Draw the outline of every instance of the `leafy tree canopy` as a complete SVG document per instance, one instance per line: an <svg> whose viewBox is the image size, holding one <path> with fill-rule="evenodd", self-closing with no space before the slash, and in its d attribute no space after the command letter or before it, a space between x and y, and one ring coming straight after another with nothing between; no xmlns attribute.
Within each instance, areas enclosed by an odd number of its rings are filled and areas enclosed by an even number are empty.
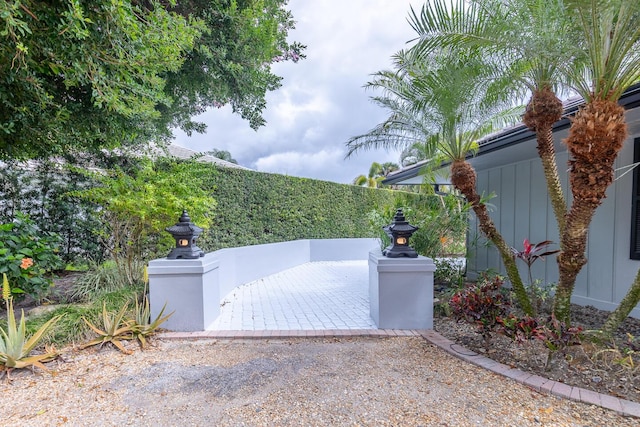
<svg viewBox="0 0 640 427"><path fill-rule="evenodd" d="M178 3L174 0L140 0L136 1L82 0L36 1L17 0L0 2L0 98L0 159L45 157L77 150L92 150L166 140L172 127L178 126L188 131L202 131L205 127L191 122L191 117L211 106L229 104L255 128L264 124L261 114L265 106L265 93L279 86L279 78L271 73L269 65L275 61L300 59L303 45L286 43L287 31L294 27L290 13L283 8L288 0L192 0Z"/></svg>

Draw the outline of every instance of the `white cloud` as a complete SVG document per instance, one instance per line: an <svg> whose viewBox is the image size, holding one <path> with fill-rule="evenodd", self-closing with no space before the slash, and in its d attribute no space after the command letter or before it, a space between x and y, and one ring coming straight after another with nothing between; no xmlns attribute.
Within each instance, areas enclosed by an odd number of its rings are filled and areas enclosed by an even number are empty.
<svg viewBox="0 0 640 427"><path fill-rule="evenodd" d="M309 153L302 153L292 151L274 154L258 159L255 164L256 168L260 171L287 174L287 175L316 177L323 176L322 172L327 168L334 169L335 165L342 162L343 153L336 149L324 150L324 149L317 152Z"/></svg>
<svg viewBox="0 0 640 427"><path fill-rule="evenodd" d="M274 73L283 77L283 87L267 95L266 126L254 131L228 107L211 110L198 118L209 126L207 133L189 138L181 132L176 132L176 143L195 150L206 151L214 148L227 150L243 165L266 171L346 183L351 182L355 176L367 172L371 162L398 161L398 154L376 151L360 153L344 161L345 144L352 136L363 134L385 119L387 113L371 103L369 97L373 94L362 89L373 72L391 68L391 55L406 47L406 42L415 36L407 21L410 3L418 10L423 3L413 0L291 0L288 6L297 22L297 29L290 34L290 39L307 45L307 58L296 64L286 62L273 64Z"/></svg>

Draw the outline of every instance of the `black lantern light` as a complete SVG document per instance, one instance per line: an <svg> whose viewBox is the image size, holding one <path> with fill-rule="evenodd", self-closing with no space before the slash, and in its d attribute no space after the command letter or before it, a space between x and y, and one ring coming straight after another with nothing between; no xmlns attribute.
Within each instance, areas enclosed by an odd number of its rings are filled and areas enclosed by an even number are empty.
<svg viewBox="0 0 640 427"><path fill-rule="evenodd" d="M203 229L193 224L186 210L184 210L178 222L174 225L165 229L168 232L173 236L176 242L176 247L172 249L167 258L170 259L195 259L204 256L204 252L194 244L196 240L203 230Z"/></svg>
<svg viewBox="0 0 640 427"><path fill-rule="evenodd" d="M403 257L416 258L418 255L416 251L408 245L408 241L411 236L418 228L408 223L405 219L402 209L397 209L393 222L389 225L382 228L391 240L391 244L383 250L383 255L392 258Z"/></svg>

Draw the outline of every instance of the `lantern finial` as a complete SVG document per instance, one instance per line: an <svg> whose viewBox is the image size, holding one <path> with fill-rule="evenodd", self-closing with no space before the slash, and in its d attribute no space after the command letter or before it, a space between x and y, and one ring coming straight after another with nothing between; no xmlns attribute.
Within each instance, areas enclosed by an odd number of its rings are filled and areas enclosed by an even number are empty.
<svg viewBox="0 0 640 427"><path fill-rule="evenodd" d="M195 259L204 256L204 252L200 248L196 246L195 242L198 236L202 233L203 229L193 224L186 210L183 210L182 214L176 224L165 229L168 232L173 236L176 242L176 247L172 249L172 250L167 257L169 259Z"/></svg>
<svg viewBox="0 0 640 427"><path fill-rule="evenodd" d="M382 251L383 255L392 258L403 257L416 258L418 255L416 251L408 245L408 241L411 236L418 228L408 223L405 218L402 209L398 208L391 224L382 228L391 240L391 244Z"/></svg>

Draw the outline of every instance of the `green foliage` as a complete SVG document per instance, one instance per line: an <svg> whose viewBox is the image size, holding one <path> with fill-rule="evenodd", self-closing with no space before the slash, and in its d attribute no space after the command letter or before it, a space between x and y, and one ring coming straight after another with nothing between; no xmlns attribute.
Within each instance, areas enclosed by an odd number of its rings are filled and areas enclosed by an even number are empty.
<svg viewBox="0 0 640 427"><path fill-rule="evenodd" d="M110 156L102 158L93 157L89 163L81 162L79 167L55 168L51 165L25 169L29 171L14 177L20 184L15 186L8 180L0 182L0 193L11 201L1 213L12 222L16 208L26 208L36 221L40 230L58 230L63 236L65 262L100 264L104 258L112 258L132 282L140 277L136 260L146 260L165 255L174 243L164 229L176 222L183 208L187 209L194 223L206 229L197 244L207 252L223 248L310 238L377 237L381 229L373 231L364 213L387 206L406 206L443 203L429 196L394 191L369 189L321 181L235 169L217 168L213 165L192 160L152 160ZM94 270L87 277L88 281L109 275L104 269ZM31 191L35 188L45 188L45 180L50 191ZM88 289L99 287L89 283L85 283ZM87 173L86 169L97 170L105 172ZM13 188L19 188L14 194L9 192ZM79 290L79 297L88 292ZM216 208L213 196L221 208Z"/></svg>
<svg viewBox="0 0 640 427"><path fill-rule="evenodd" d="M450 287L459 287L464 284L465 274L465 269L464 265L459 259L453 258L434 258L434 262L436 266L436 269L434 273L434 284L441 284Z"/></svg>
<svg viewBox="0 0 640 427"><path fill-rule="evenodd" d="M298 43L287 43L287 33L294 25L291 15L285 8L286 0L237 1L197 0L186 2L151 0L142 2L127 0L115 2L108 0L50 2L41 0L14 0L0 2L0 24L3 40L0 50L0 125L0 159L46 157L74 151L85 151L129 145L138 146L153 141L165 141L175 126L189 131L204 131L204 126L190 120L210 107L228 104L255 128L264 124L261 114L266 104L266 93L279 87L281 77L271 74L272 62L301 59L303 46Z"/></svg>
<svg viewBox="0 0 640 427"><path fill-rule="evenodd" d="M99 0L92 1L90 6L77 1L18 1L0 2L0 25L3 29L4 42L0 50L1 71L0 122L4 136L0 142L0 158L48 157L71 149L89 149L116 146L126 142L145 141L156 133L153 121L159 118L158 105L170 105L172 99L165 92L164 74L179 69L203 28L195 21L191 21L171 12L158 0L142 2Z"/></svg>
<svg viewBox="0 0 640 427"><path fill-rule="evenodd" d="M381 228L390 224L397 209L402 208L408 222L420 228L412 236L409 243L419 254L433 258L450 255L450 249L465 241L468 222L468 206L459 199L453 195L442 196L436 195L422 195L418 197L411 197L406 193L398 194L393 204L388 204L368 213L368 219L372 232L381 239L382 247L386 247L390 242L389 238ZM460 246L464 248L464 243Z"/></svg>
<svg viewBox="0 0 640 427"><path fill-rule="evenodd" d="M453 295L449 302L452 313L456 319L465 321L478 326L480 332L486 339L490 338L492 332L498 328L499 324L498 319L504 318L507 315L510 304L502 287L504 282L503 278L499 276L491 278L484 278L479 283L470 285Z"/></svg>
<svg viewBox="0 0 640 427"><path fill-rule="evenodd" d="M103 302L103 307L101 321L102 327L97 326L83 317L85 324L98 336L82 346L84 348L96 345L101 346L107 343L110 343L127 355L132 352L124 348L122 341L136 339L138 340L142 348L146 347L147 339L156 332L160 325L166 321L174 312L164 316L166 305L163 307L155 320L151 321L150 316L150 308L148 298L144 295L142 303L139 302L136 294L134 312L132 314L129 309L129 302L127 302L116 312L108 311L106 307L106 302Z"/></svg>
<svg viewBox="0 0 640 427"><path fill-rule="evenodd" d="M35 161L25 162L11 161L0 165L0 201L0 223L13 221L18 211L27 214L40 231L57 234L61 237L59 244L59 254L65 263L82 262L89 257L99 262L104 258L104 252L97 234L100 222L96 213L99 209L96 204L69 196L69 192L87 188L94 184L90 178L74 172L59 162L49 161Z"/></svg>
<svg viewBox="0 0 640 427"><path fill-rule="evenodd" d="M141 348L145 348L147 344L147 339L156 332L160 325L170 318L173 312L166 315L163 314L166 308L166 302L155 319L151 322L150 313L150 305L149 300L145 294L141 303L136 299L134 314L135 318L131 320L132 330L134 337L139 341Z"/></svg>
<svg viewBox="0 0 640 427"><path fill-rule="evenodd" d="M28 317L26 321L27 334L33 334L48 321L55 317L60 317L59 321L52 325L44 341L62 346L75 342L81 342L94 338L93 332L83 320L83 318L94 324L101 324L103 305L106 304L107 311L112 312L119 310L125 304L131 306L142 290L142 285L137 284L113 292L96 294L92 300L86 303L78 304L62 305L51 311Z"/></svg>
<svg viewBox="0 0 640 427"><path fill-rule="evenodd" d="M56 234L40 231L30 218L17 211L13 222L0 225L0 273L5 273L11 282L14 294L27 294L38 300L46 296L52 283L50 276L53 271L62 268L63 264L57 253L60 240Z"/></svg>
<svg viewBox="0 0 640 427"><path fill-rule="evenodd" d="M512 313L508 315L509 316L497 318L497 322L501 325L499 328L499 332L510 338L517 343L523 343L535 338L538 337L539 331L539 323L537 319L526 315L522 317L519 317Z"/></svg>
<svg viewBox="0 0 640 427"><path fill-rule="evenodd" d="M543 341L549 352L546 364L545 369L549 368L553 355L557 353L564 354L569 347L581 344L582 327L572 327L567 323L556 318L553 314L547 322L537 329L537 338Z"/></svg>
<svg viewBox="0 0 640 427"><path fill-rule="evenodd" d="M102 325L98 327L84 317L83 319L87 326L99 336L80 347L85 348L96 345L100 347L107 343L111 343L121 351L126 354L131 354L131 351L124 348L122 341L134 339L133 329L132 325L124 319L129 308L128 304L123 305L117 313L108 312L104 302L102 314Z"/></svg>
<svg viewBox="0 0 640 427"><path fill-rule="evenodd" d="M365 213L386 205L395 205L397 197L402 197L406 204L418 203L424 196L381 189L374 189L294 177L235 169L220 168L216 177L214 196L219 206L211 226L198 241L198 245L207 252L223 248L286 241L300 239L366 237L378 237L371 229Z"/></svg>
<svg viewBox="0 0 640 427"><path fill-rule="evenodd" d="M125 272L129 283L133 283L141 276L136 261L164 255L174 243L170 235L163 230L176 222L183 209L187 209L193 221L203 228L208 228L216 202L211 195L211 182L215 175L215 168L192 160L182 161L162 158L154 162L148 159L140 161L140 166L128 171L119 168L91 174L99 185L88 189L72 192L74 196L87 200L102 206L101 216L105 226L102 232L103 241L109 245L109 252L121 271Z"/></svg>
<svg viewBox="0 0 640 427"><path fill-rule="evenodd" d="M0 363L4 368L8 370L16 368L20 369L32 366L36 366L46 371L43 362L49 361L55 358L58 353L53 349L49 347L45 353L34 355L30 354L38 344L50 327L54 325L59 319L59 317L54 317L50 319L35 332L27 338L24 312L22 311L21 317L18 327L16 323L12 300L9 298L7 305L8 316L6 330L0 327Z"/></svg>
<svg viewBox="0 0 640 427"><path fill-rule="evenodd" d="M288 0L269 0L251 1L195 0L188 2L179 2L173 10L184 16L194 17L202 21L206 27L196 42L196 48L192 50L180 70L167 74L167 93L172 94L174 103L165 112L171 125L180 127L188 133L192 131L204 132L205 124L193 122L191 118L209 108L230 104L234 113L238 113L255 129L265 124L262 112L266 106L265 94L280 87L281 78L271 72L271 63L289 60L296 62L303 57L304 46L297 42L289 43L287 39L288 32L295 27L290 12L284 8Z"/></svg>
<svg viewBox="0 0 640 427"><path fill-rule="evenodd" d="M108 260L100 264L95 263L73 283L70 295L71 301L88 301L94 299L97 295L114 292L129 286L129 281L128 277L118 266L113 260ZM133 270L141 273L138 277L142 277L143 264L139 261L135 261Z"/></svg>

